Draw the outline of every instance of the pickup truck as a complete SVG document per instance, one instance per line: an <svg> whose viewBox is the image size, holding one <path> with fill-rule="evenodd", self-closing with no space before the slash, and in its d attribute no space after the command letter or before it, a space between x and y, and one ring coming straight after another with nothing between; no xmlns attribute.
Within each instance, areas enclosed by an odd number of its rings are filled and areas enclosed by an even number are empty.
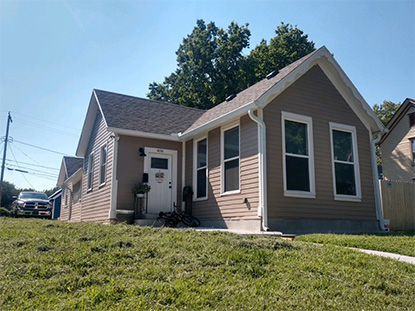
<svg viewBox="0 0 415 311"><path fill-rule="evenodd" d="M52 205L48 198L46 194L41 192L22 192L16 197L12 197L16 200L12 204L12 214L17 217L18 216L25 216L38 217L51 218L52 214Z"/></svg>

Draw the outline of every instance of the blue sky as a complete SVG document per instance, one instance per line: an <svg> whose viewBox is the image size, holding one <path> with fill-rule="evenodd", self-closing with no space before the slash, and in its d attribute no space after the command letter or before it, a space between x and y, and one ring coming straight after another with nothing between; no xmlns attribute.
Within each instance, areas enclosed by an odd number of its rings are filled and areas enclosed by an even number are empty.
<svg viewBox="0 0 415 311"><path fill-rule="evenodd" d="M17 168L14 156L21 168L35 174L47 173L47 178L6 170L4 178L19 187L34 187L38 190L52 188L57 182L52 176L56 175L61 163L61 155L22 144L27 143L74 156L93 87L145 98L150 82L160 82L176 68L175 52L184 37L192 31L197 19L215 22L217 26L226 28L232 20L240 24L249 23L251 48L255 47L263 37L268 40L274 36L274 30L282 21L299 26L315 43L317 48L324 45L332 52L343 69L370 105L379 104L386 100L401 102L407 97L415 98L415 1L17 1L0 0L0 136L4 136L6 125L7 111L11 110L14 121L11 125L10 134L14 140L8 153L9 167Z"/></svg>

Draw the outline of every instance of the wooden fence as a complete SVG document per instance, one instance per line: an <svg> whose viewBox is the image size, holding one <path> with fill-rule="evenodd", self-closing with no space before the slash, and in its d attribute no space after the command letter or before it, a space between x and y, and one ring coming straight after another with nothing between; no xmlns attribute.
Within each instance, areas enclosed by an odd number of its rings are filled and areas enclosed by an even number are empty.
<svg viewBox="0 0 415 311"><path fill-rule="evenodd" d="M384 218L390 220L390 229L393 231L415 231L415 183L411 183L395 181L380 181Z"/></svg>

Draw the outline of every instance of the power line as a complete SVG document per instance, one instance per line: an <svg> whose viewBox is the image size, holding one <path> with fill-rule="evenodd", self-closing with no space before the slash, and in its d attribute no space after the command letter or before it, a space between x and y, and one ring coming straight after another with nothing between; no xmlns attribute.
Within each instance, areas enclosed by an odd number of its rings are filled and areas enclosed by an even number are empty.
<svg viewBox="0 0 415 311"><path fill-rule="evenodd" d="M15 156L12 148L10 144L10 150L15 161L18 167L20 168ZM22 175L26 181L30 186L30 187L34 189L33 185L30 183L22 171Z"/></svg>
<svg viewBox="0 0 415 311"><path fill-rule="evenodd" d="M18 143L25 145L42 150L58 154L66 156L70 156L67 154L63 153L53 150L38 146L37 146L27 143L16 140L13 140L13 143L17 142Z"/></svg>
<svg viewBox="0 0 415 311"><path fill-rule="evenodd" d="M45 168L47 169L59 171L60 169L55 168L42 165L31 164L31 163L19 161L22 165L23 164L36 167ZM14 160L8 159L6 159L7 162L11 162Z"/></svg>
<svg viewBox="0 0 415 311"><path fill-rule="evenodd" d="M56 178L40 175L36 173L31 172L19 169L18 169L7 167L8 170L12 171L16 171L22 173L22 175L22 176L26 177L23 174L28 174L33 175L37 177L55 181L56 179ZM28 180L26 178L24 179ZM32 188L34 188L33 186Z"/></svg>
<svg viewBox="0 0 415 311"><path fill-rule="evenodd" d="M12 114L15 114L32 119L36 119L41 121L48 122L50 124L56 125L61 127L65 127L67 129L71 129L77 132L78 134L80 131L80 130L75 128L69 127L65 125L64 125L41 118L33 116L31 116L20 113L14 111L10 111L14 113Z"/></svg>
<svg viewBox="0 0 415 311"><path fill-rule="evenodd" d="M17 146L15 145L16 148L21 152L28 158L38 164L41 165L39 162L32 158L23 151Z"/></svg>
<svg viewBox="0 0 415 311"><path fill-rule="evenodd" d="M51 131L51 130L55 132L61 134L65 134L74 137L78 137L78 134L71 132L66 131L59 129L46 125L24 120L18 118L14 118L14 120L21 121L20 124L23 124L31 126L38 128L47 130Z"/></svg>
<svg viewBox="0 0 415 311"><path fill-rule="evenodd" d="M19 168L23 169L27 169L40 174L45 175L56 178L59 176L57 174L53 174L53 173L40 170L31 168L26 166L20 165L21 166ZM6 165L14 167L16 165L12 164L8 164ZM18 163L21 164L21 162Z"/></svg>

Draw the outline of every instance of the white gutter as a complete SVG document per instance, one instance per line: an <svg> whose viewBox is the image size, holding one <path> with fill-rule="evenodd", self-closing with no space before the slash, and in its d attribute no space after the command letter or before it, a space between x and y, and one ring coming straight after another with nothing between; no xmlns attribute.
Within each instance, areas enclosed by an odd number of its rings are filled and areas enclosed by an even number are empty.
<svg viewBox="0 0 415 311"><path fill-rule="evenodd" d="M380 230L382 231L386 231L385 228L384 224L383 211L381 197L377 166L376 149L375 145L379 142L382 136L382 132L375 133L377 134L371 133L376 137L372 139L371 140L371 146L370 144L371 150L372 165L373 179L373 183L375 195L375 199L376 213L377 219L379 222Z"/></svg>
<svg viewBox="0 0 415 311"><path fill-rule="evenodd" d="M123 135L147 138L164 140L173 141L179 141L179 137L178 134L174 134L174 133L170 135L166 134L161 134L145 132L132 130L116 128L112 127L108 127L107 130L116 134Z"/></svg>
<svg viewBox="0 0 415 311"><path fill-rule="evenodd" d="M259 209L261 210L262 220L262 231L269 231L268 222L267 197L267 176L266 153L266 126L262 118L262 111L259 107L258 112L259 118L253 114L253 110L252 108L248 110L248 114L251 119L258 124L259 136L258 144L259 158L259 184L260 196L259 200L260 204Z"/></svg>
<svg viewBox="0 0 415 311"><path fill-rule="evenodd" d="M110 202L109 219L116 219L116 210L117 198L118 182L117 175L118 151L118 147L119 135L115 134L113 146L113 155L112 168L111 189Z"/></svg>

